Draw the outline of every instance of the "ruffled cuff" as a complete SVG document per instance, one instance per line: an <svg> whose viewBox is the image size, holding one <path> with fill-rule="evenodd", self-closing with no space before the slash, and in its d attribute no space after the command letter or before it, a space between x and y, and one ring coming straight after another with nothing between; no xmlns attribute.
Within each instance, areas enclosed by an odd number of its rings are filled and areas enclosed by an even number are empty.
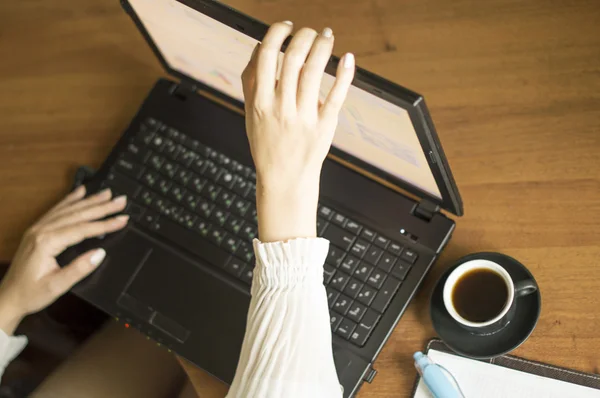
<svg viewBox="0 0 600 398"><path fill-rule="evenodd" d="M259 282L263 287L289 287L304 283L317 281L322 284L323 280L323 265L327 256L329 247L329 241L321 238L299 238L284 242L261 243L258 239L254 239L253 244L256 257L256 267L254 271L255 282Z"/></svg>
<svg viewBox="0 0 600 398"><path fill-rule="evenodd" d="M28 339L24 336L9 336L0 328L0 376L2 370L15 358L19 355L28 343Z"/></svg>

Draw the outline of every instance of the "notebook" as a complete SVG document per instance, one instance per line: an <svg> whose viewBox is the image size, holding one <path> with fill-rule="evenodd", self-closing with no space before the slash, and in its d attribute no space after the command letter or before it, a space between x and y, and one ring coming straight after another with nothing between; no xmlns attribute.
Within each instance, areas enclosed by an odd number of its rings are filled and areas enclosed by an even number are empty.
<svg viewBox="0 0 600 398"><path fill-rule="evenodd" d="M489 398L563 398L567 397L588 398L600 398L600 376L575 371L539 363L512 356L503 356L487 362L469 359L452 353L440 340L432 340L427 346L427 354L432 361L445 367L456 379L466 398L484 397ZM433 398L422 380L418 377L413 398Z"/></svg>

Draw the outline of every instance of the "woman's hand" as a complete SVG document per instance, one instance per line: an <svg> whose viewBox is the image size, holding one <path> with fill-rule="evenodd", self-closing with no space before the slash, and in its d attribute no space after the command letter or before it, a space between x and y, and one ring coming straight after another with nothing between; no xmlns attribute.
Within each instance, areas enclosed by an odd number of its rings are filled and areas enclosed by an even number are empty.
<svg viewBox="0 0 600 398"><path fill-rule="evenodd" d="M287 48L284 56L280 57L281 46L292 31L291 23L283 22L272 25L261 44L256 48L242 76L245 100L247 133L257 172L257 206L259 221L259 234L262 241L286 240L297 237L312 237L316 235L316 210L319 192L319 181L322 164L331 146L338 119L338 115L354 75L354 56L346 53L339 64L335 83L323 104L319 103L319 91L325 68L331 55L334 41L332 32L328 27L319 35L313 29L303 28L298 31ZM281 79L277 80L278 62L281 67Z"/></svg>
<svg viewBox="0 0 600 398"><path fill-rule="evenodd" d="M86 187L79 187L54 207L26 232L14 258L12 264L0 285L0 326L7 334L11 334L24 316L40 310L49 305L66 292L75 284L94 271L104 258L106 253L103 249L91 250L78 257L70 264L62 268L58 264L55 257L67 248L89 238L121 230L128 223L128 216L122 215L104 220L99 220L105 217L122 211L126 205L126 198L122 196L111 200L111 190L106 190L84 199Z"/></svg>

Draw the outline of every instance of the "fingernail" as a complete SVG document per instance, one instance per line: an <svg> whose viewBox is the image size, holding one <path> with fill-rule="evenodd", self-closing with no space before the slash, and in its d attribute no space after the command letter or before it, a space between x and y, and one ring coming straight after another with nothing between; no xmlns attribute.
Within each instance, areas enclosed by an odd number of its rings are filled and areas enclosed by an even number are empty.
<svg viewBox="0 0 600 398"><path fill-rule="evenodd" d="M85 190L85 185L81 185L77 187L73 192L75 194L82 194Z"/></svg>
<svg viewBox="0 0 600 398"><path fill-rule="evenodd" d="M287 21L283 21L283 23L289 25L289 26L293 26L293 22L286 20Z"/></svg>
<svg viewBox="0 0 600 398"><path fill-rule="evenodd" d="M344 57L343 63L343 67L347 69L353 68L355 60L354 59L354 55L351 53L347 53Z"/></svg>
<svg viewBox="0 0 600 398"><path fill-rule="evenodd" d="M124 204L127 202L127 198L124 194L113 199L113 202L123 205Z"/></svg>
<svg viewBox="0 0 600 398"><path fill-rule="evenodd" d="M102 195L103 196L107 194L108 192L109 198L112 194L111 189L109 188L105 188L104 190L100 191L98 195Z"/></svg>
<svg viewBox="0 0 600 398"><path fill-rule="evenodd" d="M324 28L324 29L322 33L322 36L327 38L331 38L333 34L332 29L328 27Z"/></svg>
<svg viewBox="0 0 600 398"><path fill-rule="evenodd" d="M129 220L130 216L128 215L121 215L116 217L116 220L120 222L127 222Z"/></svg>
<svg viewBox="0 0 600 398"><path fill-rule="evenodd" d="M106 251L103 249L97 249L91 257L90 259L90 263L95 266L99 265L102 262L106 256Z"/></svg>

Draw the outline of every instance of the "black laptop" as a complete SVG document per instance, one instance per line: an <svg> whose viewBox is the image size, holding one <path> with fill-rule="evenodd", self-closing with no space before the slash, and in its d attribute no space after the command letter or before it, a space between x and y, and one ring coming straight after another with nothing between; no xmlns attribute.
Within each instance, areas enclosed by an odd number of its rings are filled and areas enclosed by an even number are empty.
<svg viewBox="0 0 600 398"><path fill-rule="evenodd" d="M122 4L172 79L159 79L103 165L87 184L90 193L109 186L116 194L128 195L131 221L125 230L101 239L85 241L62 254L59 260L63 264L90 247L106 247L108 255L99 269L72 290L80 297L141 332L225 382L232 382L244 334L254 263L251 240L258 236L255 197L256 177L244 127L241 74L257 41L265 35L267 26L220 3L207 0L127 0ZM354 396L364 381L371 382L376 373L372 365L437 256L448 242L456 224L440 210L462 216L462 203L422 96L359 68L340 117L331 152L323 167L317 233L332 242L323 273L328 297L335 364L346 397ZM338 57L332 57L323 82L322 96L331 88Z"/></svg>

